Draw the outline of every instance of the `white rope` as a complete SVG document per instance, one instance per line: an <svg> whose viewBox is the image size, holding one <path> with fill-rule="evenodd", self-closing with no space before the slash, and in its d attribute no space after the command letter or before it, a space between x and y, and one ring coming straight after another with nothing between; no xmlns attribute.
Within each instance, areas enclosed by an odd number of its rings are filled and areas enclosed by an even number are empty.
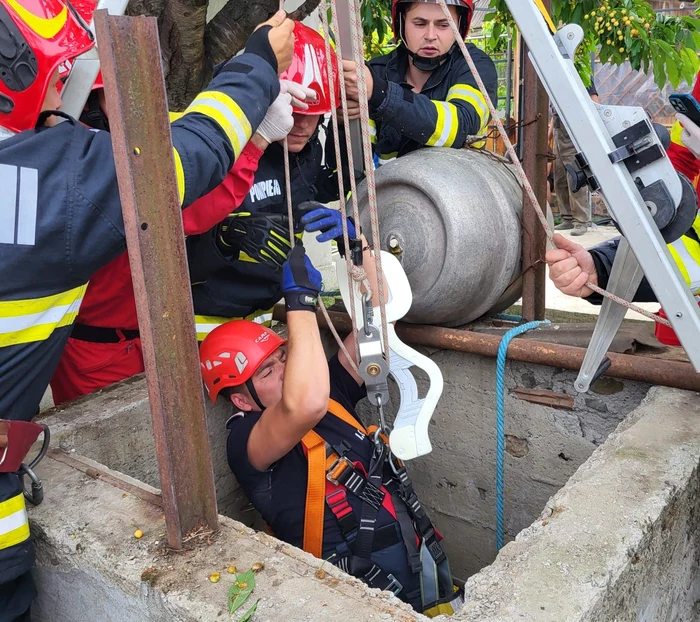
<svg viewBox="0 0 700 622"><path fill-rule="evenodd" d="M390 364L390 353L386 315L385 300L385 288L384 275L382 267L375 179L369 120L369 111L365 69L363 32L359 0L345 0L349 3L350 15L350 27L353 38L353 55L356 69L363 144L363 150L368 200L372 237L372 245L377 277L378 292L383 343L386 362ZM330 0L334 10L336 0ZM347 108L343 108L343 112L347 117Z"/></svg>
<svg viewBox="0 0 700 622"><path fill-rule="evenodd" d="M346 252L345 253L346 269L349 276L354 267L350 253L349 234L348 232L346 202L342 163L342 154L340 145L336 95L334 84L334 72L330 41L330 32L327 14L327 6L325 1L319 9L320 18L323 26L326 58L326 68L330 89L331 114L334 145L338 175L339 201L340 211L342 216L343 238ZM354 287L349 282L350 314L357 359L359 362L359 347L357 321L356 316ZM342 67L335 67L337 74L342 81ZM354 182L353 168L350 166L352 182ZM341 58L340 44L338 42L338 57ZM326 321L332 326L329 316ZM326 317L328 313L322 308ZM345 86L343 80L341 88ZM355 225L359 225L357 219ZM352 197L356 196L354 191ZM335 330L333 326L331 333Z"/></svg>

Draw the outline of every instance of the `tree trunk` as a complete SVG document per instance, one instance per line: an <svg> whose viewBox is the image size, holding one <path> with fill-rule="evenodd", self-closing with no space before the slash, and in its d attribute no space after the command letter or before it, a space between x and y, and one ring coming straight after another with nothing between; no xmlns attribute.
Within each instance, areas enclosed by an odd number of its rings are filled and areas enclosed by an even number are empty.
<svg viewBox="0 0 700 622"><path fill-rule="evenodd" d="M184 109L209 80L214 66L218 63L229 58L239 51L256 25L268 19L279 7L279 0L229 0L207 25L206 20L208 0L131 0L128 11L129 15L153 15L158 17L163 64L170 109L175 111ZM294 19L302 19L310 14L319 4L319 0L307 0L300 8L291 15Z"/></svg>

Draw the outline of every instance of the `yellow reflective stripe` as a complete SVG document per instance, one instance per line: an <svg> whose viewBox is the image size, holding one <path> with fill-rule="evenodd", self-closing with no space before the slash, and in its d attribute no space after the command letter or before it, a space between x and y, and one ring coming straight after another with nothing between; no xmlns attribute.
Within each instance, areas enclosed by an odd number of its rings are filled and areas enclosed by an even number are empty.
<svg viewBox="0 0 700 622"><path fill-rule="evenodd" d="M34 299L9 301L0 301L0 347L5 347L27 343L47 340L55 329L72 324L77 316L87 285L87 284L56 295Z"/></svg>
<svg viewBox="0 0 700 622"><path fill-rule="evenodd" d="M690 284L690 278L686 269L685 264L683 260L677 251L676 246L679 241L667 245L670 253L674 261L679 269L684 280L689 287Z"/></svg>
<svg viewBox="0 0 700 622"><path fill-rule="evenodd" d="M482 93L477 89L467 84L455 84L448 92L446 100L451 101L457 99L465 101L473 106L479 116L481 122L479 132L480 134L484 132L488 124L490 114L486 100Z"/></svg>
<svg viewBox="0 0 700 622"><path fill-rule="evenodd" d="M176 148L173 147L174 160L176 175L178 194L180 205L184 205L186 187L185 183L185 179L184 170L182 163L181 158Z"/></svg>
<svg viewBox="0 0 700 622"><path fill-rule="evenodd" d="M244 319L258 323L269 327L272 321L273 313L273 309L267 309L265 310L259 310L243 318L231 318L212 316L195 315L195 323L197 334L197 340L201 342L211 331L221 325L234 320Z"/></svg>
<svg viewBox="0 0 700 622"><path fill-rule="evenodd" d="M21 493L1 503L0 504L0 550L16 545L28 539L30 534L27 514L23 494Z"/></svg>
<svg viewBox="0 0 700 622"><path fill-rule="evenodd" d="M437 114L437 119L435 131L426 143L426 146L432 146L441 147L443 146L450 147L454 144L458 127L458 121L457 110L455 106L446 102L436 101L431 102L436 106Z"/></svg>
<svg viewBox="0 0 700 622"><path fill-rule="evenodd" d="M32 30L41 37L48 40L53 39L61 30L65 25L67 21L67 7L64 5L59 13L53 17L47 18L36 15L15 0L7 0L8 4L13 8L23 22Z"/></svg>
<svg viewBox="0 0 700 622"><path fill-rule="evenodd" d="M556 34L557 30L550 15L541 0L534 0L534 2L540 12L544 18L552 34Z"/></svg>
<svg viewBox="0 0 700 622"><path fill-rule="evenodd" d="M241 151L252 135L252 128L246 116L238 104L226 94L215 91L206 91L199 94L184 113L200 113L216 121L227 136L234 152L236 158L240 155Z"/></svg>
<svg viewBox="0 0 700 622"><path fill-rule="evenodd" d="M677 264L686 283L694 294L700 290L700 246L695 240L683 235L680 239L668 245L672 255Z"/></svg>
<svg viewBox="0 0 700 622"><path fill-rule="evenodd" d="M681 146L684 146L682 142L682 127L679 121L676 121L672 126L670 132L671 142Z"/></svg>
<svg viewBox="0 0 700 622"><path fill-rule="evenodd" d="M371 144L376 144L377 140L377 128L375 120L369 119L369 132L370 136Z"/></svg>
<svg viewBox="0 0 700 622"><path fill-rule="evenodd" d="M170 123L172 123L183 117L185 113L183 112L177 112L169 111L169 119Z"/></svg>

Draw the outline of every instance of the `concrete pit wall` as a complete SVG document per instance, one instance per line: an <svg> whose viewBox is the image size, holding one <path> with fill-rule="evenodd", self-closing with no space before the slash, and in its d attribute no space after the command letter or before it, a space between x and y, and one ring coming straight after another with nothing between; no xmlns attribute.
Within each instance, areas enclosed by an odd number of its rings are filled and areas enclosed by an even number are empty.
<svg viewBox="0 0 700 622"><path fill-rule="evenodd" d="M430 353L443 372L446 387L431 426L432 453L409 464L416 488L437 526L446 536L445 544L455 576L464 580L495 559L495 360L446 350ZM506 431L508 435L506 462L506 529L509 540L534 520L549 499L617 426L642 400L649 387L632 381L603 380L592 394L574 397L575 410L557 409L517 399L513 390L520 387L573 394L574 372L510 362L506 369ZM87 457L157 488L159 484L145 382L139 377L77 401L63 411L52 414L45 420L51 427L54 440L61 448ZM228 468L225 452L226 428L229 409L220 401L215 408L208 407L207 412L220 513L257 528L263 527ZM376 415L364 408L365 420Z"/></svg>
<svg viewBox="0 0 700 622"><path fill-rule="evenodd" d="M451 621L473 622L689 622L700 619L700 535L696 527L700 508L700 394L654 387L643 402L571 477L568 483L549 500L539 518L503 548L494 563L472 576L466 583L466 605ZM36 575L39 591L32 617L40 622L89 622L106 619L117 622L212 621L226 618L226 594L234 578L225 571L229 563L244 571L255 562L264 562L253 598L261 598L255 618L258 622L323 620L351 616L358 622L422 619L392 598L369 589L317 559L223 516L219 532L185 554L168 554L164 549L165 528L160 508L48 457L38 468L47 493L43 505L28 510L38 553ZM474 544L459 538L469 516L454 522L456 534L445 529L445 511L437 512L436 521L447 533L453 557ZM92 433L64 428L60 432L64 446L71 439L90 447ZM62 416L90 428L84 403L82 416L74 417L71 408ZM443 485L432 504L445 503ZM212 584L207 577L217 570L223 578ZM137 527L145 533L139 541L132 536ZM135 389L128 386L114 389L114 393ZM457 441L447 449L461 450ZM89 401L105 400L106 394Z"/></svg>
<svg viewBox="0 0 700 622"><path fill-rule="evenodd" d="M502 550L494 564L470 578L466 586L467 603L453 622L695 622L700 619L700 483L698 469L700 462L700 394L657 387L651 390L645 401L595 453L548 503L541 517Z"/></svg>

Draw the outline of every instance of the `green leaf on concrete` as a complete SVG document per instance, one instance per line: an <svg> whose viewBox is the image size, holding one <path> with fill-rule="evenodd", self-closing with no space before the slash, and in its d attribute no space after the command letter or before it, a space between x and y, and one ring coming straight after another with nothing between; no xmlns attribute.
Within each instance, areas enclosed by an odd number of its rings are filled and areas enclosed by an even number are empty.
<svg viewBox="0 0 700 622"><path fill-rule="evenodd" d="M250 608L238 622L247 622L249 621L256 610L259 602L261 602L259 598Z"/></svg>
<svg viewBox="0 0 700 622"><path fill-rule="evenodd" d="M228 610L230 615L236 612L249 598L255 588L255 573L251 570L237 576L235 581L229 589L228 598Z"/></svg>

